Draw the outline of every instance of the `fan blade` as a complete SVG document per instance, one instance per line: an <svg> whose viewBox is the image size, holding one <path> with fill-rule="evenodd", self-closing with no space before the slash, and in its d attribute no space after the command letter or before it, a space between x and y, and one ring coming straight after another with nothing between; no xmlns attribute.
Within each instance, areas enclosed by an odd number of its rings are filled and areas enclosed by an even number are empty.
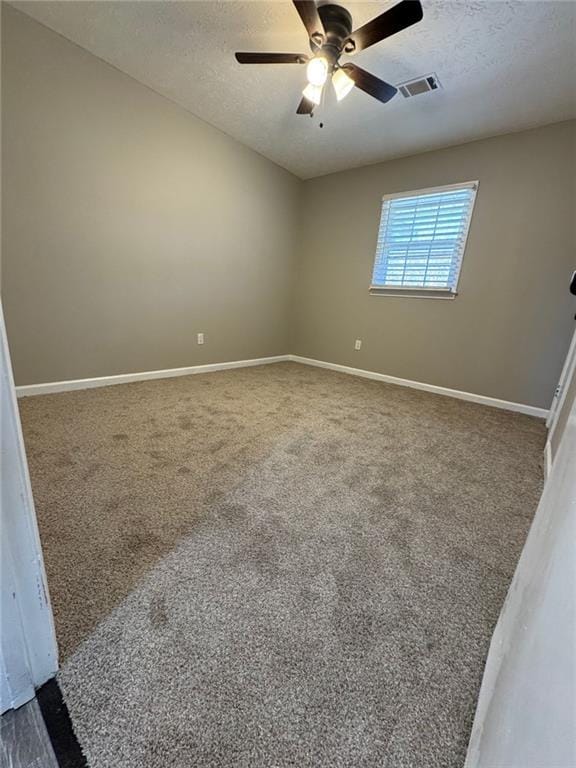
<svg viewBox="0 0 576 768"><path fill-rule="evenodd" d="M304 97L301 100L297 109L297 114L311 114L313 111L315 106L313 102Z"/></svg>
<svg viewBox="0 0 576 768"><path fill-rule="evenodd" d="M235 52L235 57L238 62L242 64L302 64L308 62L308 56L304 54L288 53Z"/></svg>
<svg viewBox="0 0 576 768"><path fill-rule="evenodd" d="M325 32L316 4L314 0L293 0L294 5L307 31L309 38L325 38Z"/></svg>
<svg viewBox="0 0 576 768"><path fill-rule="evenodd" d="M349 39L353 41L356 52L364 49L407 28L423 19L423 11L420 0L403 0L398 4L353 32Z"/></svg>
<svg viewBox="0 0 576 768"><path fill-rule="evenodd" d="M397 88L371 74L353 64L345 64L343 68L348 76L352 79L357 87L383 103L385 103L392 99L397 92Z"/></svg>

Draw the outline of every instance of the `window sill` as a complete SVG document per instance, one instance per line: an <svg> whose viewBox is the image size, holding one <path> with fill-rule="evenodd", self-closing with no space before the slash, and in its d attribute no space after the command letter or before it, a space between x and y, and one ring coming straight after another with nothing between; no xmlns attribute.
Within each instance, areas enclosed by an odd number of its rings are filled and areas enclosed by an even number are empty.
<svg viewBox="0 0 576 768"><path fill-rule="evenodd" d="M370 286L369 291L370 295L403 298L413 298L436 299L451 300L457 297L457 292L449 289L419 288L400 288L390 287Z"/></svg>

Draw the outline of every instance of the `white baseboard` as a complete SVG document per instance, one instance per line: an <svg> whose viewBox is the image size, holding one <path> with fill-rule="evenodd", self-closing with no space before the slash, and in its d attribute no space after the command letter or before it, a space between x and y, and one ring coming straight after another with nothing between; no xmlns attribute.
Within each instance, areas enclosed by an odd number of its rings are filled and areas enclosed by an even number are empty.
<svg viewBox="0 0 576 768"><path fill-rule="evenodd" d="M15 388L18 397L56 393L74 390L100 387L149 380L184 376L238 368L250 367L286 361L290 359L289 354L248 360L226 362L170 369L116 375L92 378L19 386Z"/></svg>
<svg viewBox="0 0 576 768"><path fill-rule="evenodd" d="M410 380L389 375L289 354L248 360L234 361L178 368L65 381L19 386L15 388L18 397L47 394L148 380L190 375L290 361L393 384L469 401L501 409L523 413L545 419L548 413L547 409L526 405Z"/></svg>
<svg viewBox="0 0 576 768"><path fill-rule="evenodd" d="M505 410L513 411L545 419L549 410L524 404L507 401L494 398L415 381L400 378L393 376L337 364L316 360L295 355L288 356L291 361L332 370L340 372L406 387L412 388L468 401Z"/></svg>
<svg viewBox="0 0 576 768"><path fill-rule="evenodd" d="M546 481L550 475L552 464L552 449L550 439L548 439L545 446L544 453L544 480Z"/></svg>

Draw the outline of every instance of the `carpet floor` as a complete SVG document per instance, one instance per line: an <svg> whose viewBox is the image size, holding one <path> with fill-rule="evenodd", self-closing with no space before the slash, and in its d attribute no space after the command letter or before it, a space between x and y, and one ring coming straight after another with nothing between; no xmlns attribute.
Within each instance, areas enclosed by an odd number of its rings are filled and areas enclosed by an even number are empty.
<svg viewBox="0 0 576 768"><path fill-rule="evenodd" d="M22 399L20 407L63 664L59 679L77 734L91 768L249 768L461 768L489 642L541 491L544 423L534 418L291 363Z"/></svg>

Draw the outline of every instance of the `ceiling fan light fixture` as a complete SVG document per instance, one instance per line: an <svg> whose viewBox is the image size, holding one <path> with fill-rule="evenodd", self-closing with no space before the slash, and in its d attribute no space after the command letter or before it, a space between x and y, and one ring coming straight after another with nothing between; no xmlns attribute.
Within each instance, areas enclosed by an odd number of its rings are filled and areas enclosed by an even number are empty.
<svg viewBox="0 0 576 768"><path fill-rule="evenodd" d="M332 82L338 102L345 98L355 85L354 81L348 75L343 68L338 68L332 76Z"/></svg>
<svg viewBox="0 0 576 768"><path fill-rule="evenodd" d="M306 74L310 85L323 87L327 79L329 71L329 65L327 59L323 56L315 56L307 63Z"/></svg>
<svg viewBox="0 0 576 768"><path fill-rule="evenodd" d="M302 92L304 97L316 105L320 105L322 96L323 85L317 85L309 83Z"/></svg>
<svg viewBox="0 0 576 768"><path fill-rule="evenodd" d="M241 64L294 64L305 65L308 83L296 110L297 115L313 115L315 106L322 104L324 86L330 78L339 102L355 87L385 105L398 93L398 88L350 62L340 65L340 56L362 51L422 21L423 11L421 0L401 0L358 28L354 29L352 17L347 9L337 4L338 0L291 0L306 30L312 56L301 53L257 52L235 52L236 60Z"/></svg>

